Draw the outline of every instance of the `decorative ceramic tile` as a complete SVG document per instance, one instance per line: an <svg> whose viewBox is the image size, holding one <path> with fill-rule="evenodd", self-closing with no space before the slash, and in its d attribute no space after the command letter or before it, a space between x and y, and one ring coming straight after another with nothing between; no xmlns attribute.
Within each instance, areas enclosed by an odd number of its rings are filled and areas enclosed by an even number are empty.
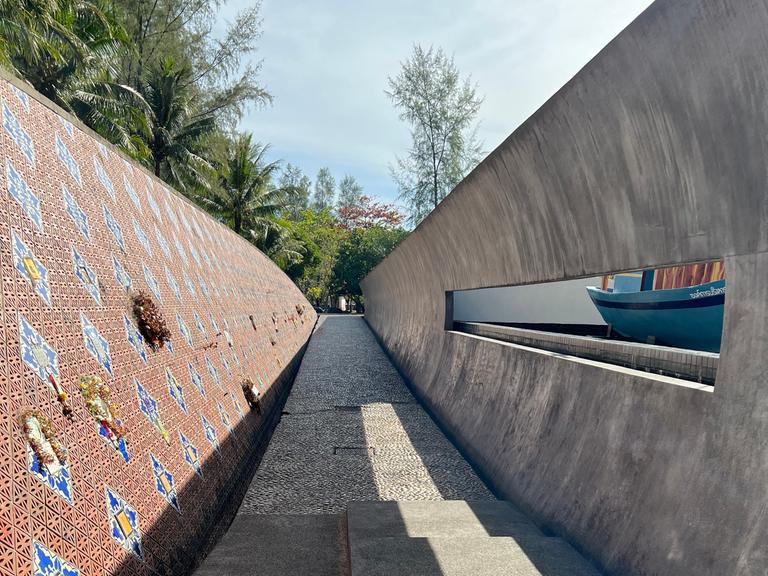
<svg viewBox="0 0 768 576"><path fill-rule="evenodd" d="M62 116L58 116L59 121L64 128L70 138L74 138L74 128L71 122Z"/></svg>
<svg viewBox="0 0 768 576"><path fill-rule="evenodd" d="M233 360L235 364L239 367L241 366L240 361L234 347L231 347L230 350L231 355Z"/></svg>
<svg viewBox="0 0 768 576"><path fill-rule="evenodd" d="M179 226L178 219L175 214L169 203L166 200L164 203L165 210L168 217L178 232Z"/></svg>
<svg viewBox="0 0 768 576"><path fill-rule="evenodd" d="M173 476L159 460L150 452L150 458L155 486L158 493L175 509L180 513L180 509Z"/></svg>
<svg viewBox="0 0 768 576"><path fill-rule="evenodd" d="M69 151L64 142L57 132L55 135L55 143L57 152L57 156L63 164L73 179L82 187L82 180L79 165Z"/></svg>
<svg viewBox="0 0 768 576"><path fill-rule="evenodd" d="M33 192L21 175L16 169L10 159L6 157L6 183L8 192L20 205L26 214L39 230L43 230L42 218L39 199Z"/></svg>
<svg viewBox="0 0 768 576"><path fill-rule="evenodd" d="M33 540L32 546L33 568L32 576L80 576L80 571L46 548L38 542Z"/></svg>
<svg viewBox="0 0 768 576"><path fill-rule="evenodd" d="M215 428L209 422L204 415L201 414L201 419L204 431L206 438L215 450L219 451L219 445Z"/></svg>
<svg viewBox="0 0 768 576"><path fill-rule="evenodd" d="M165 367L165 374L170 396L174 399L181 409L186 413L188 412L183 389L169 368Z"/></svg>
<svg viewBox="0 0 768 576"><path fill-rule="evenodd" d="M159 206L156 201L150 189L151 183L146 189L147 200L149 204L151 209L158 221L158 222L162 223L162 215Z"/></svg>
<svg viewBox="0 0 768 576"><path fill-rule="evenodd" d="M52 375L57 382L60 377L58 366L58 358L57 354L35 330L22 314L19 312L19 331L20 355L25 364L45 383L51 385L50 378Z"/></svg>
<svg viewBox="0 0 768 576"><path fill-rule="evenodd" d="M70 504L73 504L73 494L70 467L68 463L60 466L55 473L51 472L46 466L41 464L37 456L31 448L27 445L28 468L29 472L37 479L53 491Z"/></svg>
<svg viewBox="0 0 768 576"><path fill-rule="evenodd" d="M108 228L114 237L123 253L126 253L125 243L122 229L106 205L102 205L105 223Z"/></svg>
<svg viewBox="0 0 768 576"><path fill-rule="evenodd" d="M111 360L110 349L108 341L102 337L96 328L85 315L81 310L80 317L82 330L85 346L89 352L109 375L113 377L113 366Z"/></svg>
<svg viewBox="0 0 768 576"><path fill-rule="evenodd" d="M152 257L152 250L150 242L148 237L140 225L135 218L132 221L133 229L136 237L142 245L150 257Z"/></svg>
<svg viewBox="0 0 768 576"><path fill-rule="evenodd" d="M182 223L188 234L191 234L192 232L189 222L186 217L184 211L184 209L180 209L179 212L179 216Z"/></svg>
<svg viewBox="0 0 768 576"><path fill-rule="evenodd" d="M225 427L230 433L230 434L234 433L232 423L226 411L220 402L217 402L217 406L222 423Z"/></svg>
<svg viewBox="0 0 768 576"><path fill-rule="evenodd" d="M202 478L203 474L201 465L198 454L198 450L180 430L179 433L180 441L181 443L183 456L186 462L192 467L196 474Z"/></svg>
<svg viewBox="0 0 768 576"><path fill-rule="evenodd" d="M161 420L157 401L149 393L135 377L134 379L139 406L140 410L160 433L168 444L170 444L170 437Z"/></svg>
<svg viewBox="0 0 768 576"><path fill-rule="evenodd" d="M166 340L164 346L167 351L172 354L174 353L174 350L173 345L171 340Z"/></svg>
<svg viewBox="0 0 768 576"><path fill-rule="evenodd" d="M193 343L192 336L187 326L178 312L177 311L176 317L180 332L181 332L183 337L190 347L193 347Z"/></svg>
<svg viewBox="0 0 768 576"><path fill-rule="evenodd" d="M143 560L143 553L141 547L141 537L138 514L135 509L131 506L113 490L109 486L105 485L106 502L109 528L112 537L125 549Z"/></svg>
<svg viewBox="0 0 768 576"><path fill-rule="evenodd" d="M196 292L194 285L186 273L183 273L183 280L187 289L190 294L191 295L195 298L197 297Z"/></svg>
<svg viewBox="0 0 768 576"><path fill-rule="evenodd" d="M193 384L198 391L202 395L200 396L206 397L206 394L201 376L194 367L191 362L188 362L188 367L190 378Z"/></svg>
<svg viewBox="0 0 768 576"><path fill-rule="evenodd" d="M218 334L221 332L217 323L212 313L209 310L208 316L209 314L209 320L213 330L214 334Z"/></svg>
<svg viewBox="0 0 768 576"><path fill-rule="evenodd" d="M221 386L221 381L217 370L206 354L204 356L207 369L209 373L219 387Z"/></svg>
<svg viewBox="0 0 768 576"><path fill-rule="evenodd" d="M110 437L110 432L103 423L97 423L99 437L112 447L118 451L123 459L127 464L130 460L130 456L127 449L127 444L125 438L122 437L115 441L114 436ZM119 425L123 423L118 420Z"/></svg>
<svg viewBox="0 0 768 576"><path fill-rule="evenodd" d="M123 184L127 194L140 213L142 209L140 200L135 190L125 175L123 175Z"/></svg>
<svg viewBox="0 0 768 576"><path fill-rule="evenodd" d="M188 243L188 247L190 252L198 267L202 266L199 254L197 250L194 246L191 241L189 242Z"/></svg>
<svg viewBox="0 0 768 576"><path fill-rule="evenodd" d="M195 321L196 326L198 330L203 336L203 337L207 339L207 331L204 324L197 311L194 311L193 313Z"/></svg>
<svg viewBox="0 0 768 576"><path fill-rule="evenodd" d="M180 288L175 278L168 268L164 265L164 270L166 278L168 284L175 296L178 301L181 301L181 293Z"/></svg>
<svg viewBox="0 0 768 576"><path fill-rule="evenodd" d="M98 157L94 156L93 161L95 172L97 178L113 201L117 199L116 198L114 186L105 169Z"/></svg>
<svg viewBox="0 0 768 576"><path fill-rule="evenodd" d="M174 244L178 253L185 265L188 265L188 261L186 252L183 246L174 233L172 235Z"/></svg>
<svg viewBox="0 0 768 576"><path fill-rule="evenodd" d="M24 243L19 235L15 231L11 231L11 235L14 267L32 286L35 291L49 307L51 303L50 289L48 279L48 270L37 258L30 248Z"/></svg>
<svg viewBox="0 0 768 576"><path fill-rule="evenodd" d="M133 164L126 159L125 158L121 158L122 161L124 166L129 174L133 176L134 172Z"/></svg>
<svg viewBox="0 0 768 576"><path fill-rule="evenodd" d="M71 252L75 275L81 282L84 286L86 290L100 306L102 303L97 275L73 245L71 245Z"/></svg>
<svg viewBox="0 0 768 576"><path fill-rule="evenodd" d="M132 288L133 283L131 278L125 270L123 266L117 258L112 253L111 257L116 280L121 287L128 291Z"/></svg>
<svg viewBox="0 0 768 576"><path fill-rule="evenodd" d="M126 331L126 336L128 341L131 346L139 355L145 363L148 361L144 339L138 329L130 319L124 314L124 323Z"/></svg>
<svg viewBox="0 0 768 576"><path fill-rule="evenodd" d="M206 297L210 302L211 299L210 294L208 288L208 287L203 278L198 274L198 280L201 291Z"/></svg>
<svg viewBox="0 0 768 576"><path fill-rule="evenodd" d="M232 371L231 370L228 362L224 354L221 350L219 350L220 360L225 369L230 376L232 375Z"/></svg>
<svg viewBox="0 0 768 576"><path fill-rule="evenodd" d="M97 141L97 145L99 150L99 154L105 159L103 160L109 160L110 157L108 148L105 144L100 141Z"/></svg>
<svg viewBox="0 0 768 576"><path fill-rule="evenodd" d="M236 412L241 419L244 415L244 413L242 408L237 398L234 393L230 392L230 395L232 403Z"/></svg>
<svg viewBox="0 0 768 576"><path fill-rule="evenodd" d="M155 236L164 254L169 261L172 257L169 245L165 238L156 226L154 230L155 232Z"/></svg>
<svg viewBox="0 0 768 576"><path fill-rule="evenodd" d="M158 300L162 301L162 298L159 285L156 279L149 268L144 264L142 264L144 273L145 280L147 285Z"/></svg>
<svg viewBox="0 0 768 576"><path fill-rule="evenodd" d="M26 113L29 113L30 110L29 105L29 98L27 94L12 84L8 84L11 90L15 95L18 99L22 105Z"/></svg>
<svg viewBox="0 0 768 576"><path fill-rule="evenodd" d="M90 230L87 216L65 185L62 184L62 192L66 211L81 234L90 242Z"/></svg>
<svg viewBox="0 0 768 576"><path fill-rule="evenodd" d="M33 142L31 137L27 131L23 128L18 120L9 107L3 101L2 105L3 127L13 141L32 166L35 166L35 158Z"/></svg>

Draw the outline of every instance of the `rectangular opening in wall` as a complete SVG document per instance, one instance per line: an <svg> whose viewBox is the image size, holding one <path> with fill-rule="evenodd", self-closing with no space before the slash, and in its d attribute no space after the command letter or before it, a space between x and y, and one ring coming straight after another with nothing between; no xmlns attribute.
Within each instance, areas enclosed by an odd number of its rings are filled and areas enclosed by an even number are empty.
<svg viewBox="0 0 768 576"><path fill-rule="evenodd" d="M596 277L537 284L458 291L446 293L446 329L485 337L710 385L714 385L722 336L726 277L722 260L660 268L625 272Z"/></svg>

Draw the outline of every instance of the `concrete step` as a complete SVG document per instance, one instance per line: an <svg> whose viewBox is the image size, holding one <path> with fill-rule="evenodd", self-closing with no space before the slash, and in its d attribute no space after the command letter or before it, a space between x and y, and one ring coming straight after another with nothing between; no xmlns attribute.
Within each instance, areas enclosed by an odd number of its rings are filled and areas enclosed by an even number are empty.
<svg viewBox="0 0 768 576"><path fill-rule="evenodd" d="M348 533L350 542L364 540L374 537L398 536L434 538L438 537L543 536L537 527L524 515L507 501L470 501L456 500L452 501L377 502L352 502L347 505Z"/></svg>
<svg viewBox="0 0 768 576"><path fill-rule="evenodd" d="M315 514L295 515L277 514L257 515L239 514L235 519L228 531L196 571L194 576L284 576L288 575L341 576L348 574L349 563L346 546L344 514Z"/></svg>
<svg viewBox="0 0 768 576"><path fill-rule="evenodd" d="M351 576L600 576L599 572L570 546L559 538L528 536L518 538L504 537L451 537L417 538L398 536L350 540Z"/></svg>

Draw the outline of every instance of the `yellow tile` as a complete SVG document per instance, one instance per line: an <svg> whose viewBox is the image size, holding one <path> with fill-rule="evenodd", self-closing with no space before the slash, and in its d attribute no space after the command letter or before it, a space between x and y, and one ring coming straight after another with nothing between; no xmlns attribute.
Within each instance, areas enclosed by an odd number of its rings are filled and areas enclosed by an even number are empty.
<svg viewBox="0 0 768 576"><path fill-rule="evenodd" d="M121 530L126 538L133 532L133 528L125 512L122 509L115 517L119 525Z"/></svg>
<svg viewBox="0 0 768 576"><path fill-rule="evenodd" d="M22 260L25 269L32 280L36 281L41 279L41 274L34 260L30 257L23 257Z"/></svg>
<svg viewBox="0 0 768 576"><path fill-rule="evenodd" d="M159 479L164 489L166 494L170 494L172 487L166 475L167 474L161 474L160 476L159 474Z"/></svg>

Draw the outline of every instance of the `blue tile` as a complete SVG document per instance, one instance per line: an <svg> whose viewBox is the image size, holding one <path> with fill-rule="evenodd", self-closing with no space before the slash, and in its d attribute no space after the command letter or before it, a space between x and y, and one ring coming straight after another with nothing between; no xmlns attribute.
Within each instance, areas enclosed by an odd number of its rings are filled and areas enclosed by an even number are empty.
<svg viewBox="0 0 768 576"><path fill-rule="evenodd" d="M75 199L68 190L66 186L62 185L62 191L66 211L79 231L84 236L86 240L90 241L90 230L87 216Z"/></svg>
<svg viewBox="0 0 768 576"><path fill-rule="evenodd" d="M39 198L33 192L21 175L16 169L10 159L6 157L6 181L8 193L18 202L26 214L35 225L38 230L43 231L43 225Z"/></svg>
<svg viewBox="0 0 768 576"><path fill-rule="evenodd" d="M185 460L193 469L198 476L203 477L202 467L199 459L198 450L180 430L179 432L180 441L181 443L183 456Z"/></svg>
<svg viewBox="0 0 768 576"><path fill-rule="evenodd" d="M216 430L205 417L204 415L201 415L201 419L205 434L206 438L215 450L219 451L219 444L217 439Z"/></svg>
<svg viewBox="0 0 768 576"><path fill-rule="evenodd" d="M97 179L102 185L112 200L115 201L116 197L114 186L105 169L98 157L94 156L93 161L95 171Z"/></svg>
<svg viewBox="0 0 768 576"><path fill-rule="evenodd" d="M118 283L124 290L129 291L131 290L133 283L131 278L125 270L123 266L117 258L112 253L112 262L116 280Z"/></svg>
<svg viewBox="0 0 768 576"><path fill-rule="evenodd" d="M185 400L183 388L177 380L169 368L165 367L166 380L170 396L174 399L180 408L186 413L188 412Z"/></svg>
<svg viewBox="0 0 768 576"><path fill-rule="evenodd" d="M146 363L148 362L144 338L132 321L124 314L124 323L126 331L126 336L129 343L134 350L138 353L142 360Z"/></svg>
<svg viewBox="0 0 768 576"><path fill-rule="evenodd" d="M180 513L180 509L173 476L159 460L150 452L150 460L152 468L155 487L158 493L175 509Z"/></svg>
<svg viewBox="0 0 768 576"><path fill-rule="evenodd" d="M109 486L105 485L105 489L108 523L111 535L116 542L126 550L132 553L142 560L144 556L141 547L141 535L138 514L135 509L113 490Z"/></svg>
<svg viewBox="0 0 768 576"><path fill-rule="evenodd" d="M166 442L170 445L170 436L164 426L160 417L158 403L135 377L134 379L139 406L140 410L161 434Z"/></svg>
<svg viewBox="0 0 768 576"><path fill-rule="evenodd" d="M102 337L96 328L85 315L81 310L80 315L81 324L85 347L107 373L113 377L113 367L111 362L110 349L108 341Z"/></svg>
<svg viewBox="0 0 768 576"><path fill-rule="evenodd" d="M210 360L206 353L204 356L207 369L209 373L214 380L217 385L221 386L220 376L219 378L218 372L215 367Z"/></svg>
<svg viewBox="0 0 768 576"><path fill-rule="evenodd" d="M150 241L143 229L135 218L132 218L132 224L134 232L137 239L142 245L149 256L152 257L153 255Z"/></svg>
<svg viewBox="0 0 768 576"><path fill-rule="evenodd" d="M126 248L122 229L112 214L106 206L107 205L102 205L105 224L114 237L123 253L126 253Z"/></svg>
<svg viewBox="0 0 768 576"><path fill-rule="evenodd" d="M63 465L55 474L50 472L46 466L41 464L37 456L31 448L27 445L28 463L28 468L33 477L41 482L70 504L73 504L73 495L71 475L68 463Z"/></svg>
<svg viewBox="0 0 768 576"><path fill-rule="evenodd" d="M193 347L193 343L192 336L187 326L178 312L177 311L176 317L180 332L181 332L183 337L190 347Z"/></svg>
<svg viewBox="0 0 768 576"><path fill-rule="evenodd" d="M168 260L172 260L172 257L169 244L165 238L157 227L154 228L155 236L161 249Z"/></svg>
<svg viewBox="0 0 768 576"><path fill-rule="evenodd" d="M96 274L77 250L74 245L71 245L71 252L74 268L74 272L76 276L84 286L86 290L100 306L102 303L98 279Z"/></svg>
<svg viewBox="0 0 768 576"><path fill-rule="evenodd" d="M191 380L193 384L198 391L202 395L200 396L206 397L206 394L201 375L197 371L194 367L191 362L188 362L188 368Z"/></svg>
<svg viewBox="0 0 768 576"><path fill-rule="evenodd" d="M58 366L58 358L57 354L35 330L23 315L19 314L19 333L20 355L25 364L36 373L43 382L50 385L49 377L53 376L58 382L60 377Z"/></svg>
<svg viewBox="0 0 768 576"><path fill-rule="evenodd" d="M164 270L167 282L171 290L178 301L181 301L181 293L179 285L170 270L165 265Z"/></svg>
<svg viewBox="0 0 768 576"><path fill-rule="evenodd" d="M129 197L138 210L141 212L142 208L141 205L140 200L135 190L125 175L123 175L123 185Z"/></svg>
<svg viewBox="0 0 768 576"><path fill-rule="evenodd" d="M149 268L144 264L142 264L144 273L145 280L147 285L158 300L162 302L162 298L159 285L156 279Z"/></svg>
<svg viewBox="0 0 768 576"><path fill-rule="evenodd" d="M81 172L78 164L67 148L65 144L57 132L55 135L55 142L58 158L64 165L68 172L77 184L82 187L82 183Z"/></svg>
<svg viewBox="0 0 768 576"><path fill-rule="evenodd" d="M35 157L33 141L29 134L21 125L19 121L8 106L3 101L2 105L3 127L5 131L10 137L31 165L35 166Z"/></svg>
<svg viewBox="0 0 768 576"><path fill-rule="evenodd" d="M24 243L19 235L14 230L11 233L14 267L32 286L35 291L48 306L52 306L51 301L50 288L48 280L48 270L37 258L30 248ZM25 261L31 266L32 270L25 265Z"/></svg>
<svg viewBox="0 0 768 576"><path fill-rule="evenodd" d="M32 576L80 576L79 570L61 558L38 542L33 540L32 546L33 566Z"/></svg>

